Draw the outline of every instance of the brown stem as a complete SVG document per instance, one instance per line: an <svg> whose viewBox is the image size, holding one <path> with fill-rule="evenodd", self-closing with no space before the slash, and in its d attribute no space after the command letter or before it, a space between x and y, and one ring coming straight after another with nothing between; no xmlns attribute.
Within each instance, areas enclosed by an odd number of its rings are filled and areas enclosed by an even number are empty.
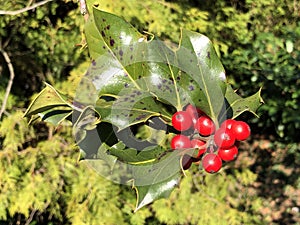
<svg viewBox="0 0 300 225"><path fill-rule="evenodd" d="M14 78L15 76L14 69L9 56L6 51L4 51L1 47L0 51L2 54L8 67L10 75L10 78L7 85L5 95L3 99L2 105L0 111L0 121L2 116L6 108L6 106L8 99L13 83Z"/></svg>
<svg viewBox="0 0 300 225"><path fill-rule="evenodd" d="M80 4L80 11L83 16L84 16L85 21L87 21L89 16L88 9L86 3L86 1L84 0L79 0Z"/></svg>
<svg viewBox="0 0 300 225"><path fill-rule="evenodd" d="M29 225L33 218L35 213L36 213L37 210L33 209L30 215L25 224L25 225Z"/></svg>

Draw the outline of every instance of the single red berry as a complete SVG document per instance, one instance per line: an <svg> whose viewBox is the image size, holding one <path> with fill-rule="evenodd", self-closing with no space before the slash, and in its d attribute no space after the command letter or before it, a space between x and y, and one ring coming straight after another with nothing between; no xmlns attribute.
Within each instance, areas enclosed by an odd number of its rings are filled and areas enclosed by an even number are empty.
<svg viewBox="0 0 300 225"><path fill-rule="evenodd" d="M179 131L185 131L189 129L190 129L193 124L192 118L191 118L190 114L184 111L177 111L172 117L172 124L175 129Z"/></svg>
<svg viewBox="0 0 300 225"><path fill-rule="evenodd" d="M199 149L198 153L197 158L200 158L206 151L206 149Z"/></svg>
<svg viewBox="0 0 300 225"><path fill-rule="evenodd" d="M182 149L191 148L191 142L190 140L187 136L183 135L179 135L181 134L174 136L171 141L171 145L170 143L172 149Z"/></svg>
<svg viewBox="0 0 300 225"><path fill-rule="evenodd" d="M220 128L215 132L214 139L216 145L221 148L229 148L234 145L235 141L235 136L231 129Z"/></svg>
<svg viewBox="0 0 300 225"><path fill-rule="evenodd" d="M201 115L205 115L205 113L203 111L196 107L190 104L188 104L185 109L184 111L188 112L190 115L194 124L195 124L197 120Z"/></svg>
<svg viewBox="0 0 300 225"><path fill-rule="evenodd" d="M230 129L231 129L232 125L236 122L234 119L229 119L225 120L221 125L221 128Z"/></svg>
<svg viewBox="0 0 300 225"><path fill-rule="evenodd" d="M245 140L250 136L251 132L250 127L246 122L242 121L237 121L232 125L231 129L234 133L236 138L236 140L241 141Z"/></svg>
<svg viewBox="0 0 300 225"><path fill-rule="evenodd" d="M200 158L206 151L206 142L199 139L192 139L191 142L191 146L192 148L196 148L200 150L197 153L197 155L195 155L195 158Z"/></svg>
<svg viewBox="0 0 300 225"><path fill-rule="evenodd" d="M222 165L222 161L220 157L216 154L212 153L207 153L209 154L204 155L202 159L202 165L205 171L207 171L209 173L215 173L217 172L221 169Z"/></svg>
<svg viewBox="0 0 300 225"><path fill-rule="evenodd" d="M192 157L186 154L184 155L183 156L181 161L182 165L182 168L185 170L189 169L193 162L193 161Z"/></svg>
<svg viewBox="0 0 300 225"><path fill-rule="evenodd" d="M208 116L204 115L199 117L195 125L195 129L199 132L200 135L204 136L208 136L214 133L215 131L215 125L214 123Z"/></svg>
<svg viewBox="0 0 300 225"><path fill-rule="evenodd" d="M218 154L223 161L231 161L235 159L237 157L238 153L238 149L235 145L229 148L224 149L220 148L218 151Z"/></svg>

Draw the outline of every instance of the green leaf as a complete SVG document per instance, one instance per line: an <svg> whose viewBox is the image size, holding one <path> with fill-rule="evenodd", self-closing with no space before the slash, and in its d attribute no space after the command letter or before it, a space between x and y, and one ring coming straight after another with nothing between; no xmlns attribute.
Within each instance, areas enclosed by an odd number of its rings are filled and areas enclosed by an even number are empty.
<svg viewBox="0 0 300 225"><path fill-rule="evenodd" d="M240 96L232 89L231 85L227 85L226 93L225 97L228 105L226 110L225 115L228 118L235 118L242 114L244 112L248 111L252 113L256 116L259 117L256 113L257 109L263 104L263 100L261 96L261 89L254 94L248 97L244 98Z"/></svg>
<svg viewBox="0 0 300 225"><path fill-rule="evenodd" d="M170 119L170 115L163 109L162 105L157 102L151 94L147 91L138 90L134 89L128 89L123 91L119 93L120 95L113 103L110 108L95 107L101 116L101 121L109 122L116 126L121 130L136 124L145 122L152 117L156 116L160 116Z"/></svg>
<svg viewBox="0 0 300 225"><path fill-rule="evenodd" d="M97 158L100 159L104 160L109 166L112 170L115 164L118 159L117 157L112 155L108 154L108 152L110 148L111 147L106 144L107 143L102 143L98 150L97 154Z"/></svg>
<svg viewBox="0 0 300 225"><path fill-rule="evenodd" d="M126 148L126 145L122 142L120 142L110 148L109 149L110 154L114 155L114 156L118 157L119 160L126 162L130 164L143 164L150 163L156 161L159 157L161 155L165 152L165 149L159 146L153 146L145 147L143 150L139 151L135 149L131 148Z"/></svg>
<svg viewBox="0 0 300 225"><path fill-rule="evenodd" d="M180 176L179 174L175 174L171 177L170 177L162 182L144 186L134 186L137 196L137 201L136 205L135 212L142 208L142 207L155 201L156 200L163 198L168 198L173 190L179 185L180 180Z"/></svg>
<svg viewBox="0 0 300 225"><path fill-rule="evenodd" d="M224 106L224 97L226 88L225 79L225 72L223 67L216 53L210 40L206 36L192 31L182 30L182 36L179 50L177 51L178 61L180 67L184 71L191 76L191 77L199 86L200 90L205 98L201 98L196 96L193 96L194 103L212 118L216 122L219 114Z"/></svg>
<svg viewBox="0 0 300 225"><path fill-rule="evenodd" d="M70 108L71 107L56 107L39 113L39 115L43 121L48 122L56 126L68 119L70 120L70 118L73 112L72 111Z"/></svg>
<svg viewBox="0 0 300 225"><path fill-rule="evenodd" d="M151 143L158 145L164 145L167 138L168 138L168 134L166 134L167 126L158 118L160 117L154 117L153 119L149 120L149 125L142 125L138 127L137 133L135 136L138 138L149 141Z"/></svg>
<svg viewBox="0 0 300 225"><path fill-rule="evenodd" d="M99 135L96 128L99 123L98 117L96 113L93 108L94 107L89 106L84 108L81 112L74 111L72 120L73 124L73 135L77 144L80 148L85 153L84 156L86 158L92 158L96 155L97 151L101 144L101 139L100 141Z"/></svg>
<svg viewBox="0 0 300 225"><path fill-rule="evenodd" d="M106 12L100 10L95 7L93 9L93 14L97 28L108 48L109 49L113 49L117 52L116 56L120 59L122 57L122 53L120 51L119 47L128 46L135 43L143 41L146 37L139 32L129 23L117 16L113 14Z"/></svg>
<svg viewBox="0 0 300 225"><path fill-rule="evenodd" d="M100 56L104 54L107 50L105 46L105 43L98 31L96 25L95 27L95 23L94 18L92 14L90 14L88 19L84 26L84 30L85 36L89 51L90 56L92 60L96 59Z"/></svg>
<svg viewBox="0 0 300 225"><path fill-rule="evenodd" d="M165 43L157 40L153 40L147 43L147 56L145 59L148 63L148 67L149 75L144 78L147 88L157 99L165 104L171 105L175 107L177 111L182 110L185 105L189 104L195 104L194 99L201 99L205 97L202 93L199 86L191 75L186 73L185 69L180 63L178 55L178 51L174 51L169 48Z"/></svg>
<svg viewBox="0 0 300 225"><path fill-rule="evenodd" d="M59 110L62 108L58 108L56 107L61 107L61 106L65 107L63 109L71 108L71 104L70 101L67 96L64 95L55 90L51 85L47 84L46 85L46 86L35 98L31 103L26 111L24 115L25 117L29 117L36 114L41 113L43 112L45 115L45 112L50 113L51 109L55 108Z"/></svg>
<svg viewBox="0 0 300 225"><path fill-rule="evenodd" d="M98 30L96 26L95 21L93 14L93 8L100 3L96 0L89 0L85 1L88 11L88 18L84 25L84 30L85 40L87 44L90 56L92 60L96 59L107 52L107 48L105 47L105 43Z"/></svg>
<svg viewBox="0 0 300 225"><path fill-rule="evenodd" d="M97 112L95 112L94 108L90 106L85 108L79 115L73 126L73 134L79 146L85 153L85 158L93 158L97 157L97 150L99 155L99 149L105 142L105 146L111 146L118 142L117 138L115 135L115 128L110 123L100 122Z"/></svg>
<svg viewBox="0 0 300 225"><path fill-rule="evenodd" d="M174 106L180 111L189 100L187 92L195 90L188 84L183 89L180 85L176 85L177 80L185 80L181 83L188 83L190 78L183 79L187 76L176 67L178 65L175 53L162 42L157 40L146 41L146 37L138 32L134 27L122 19L112 14L101 11L94 8L94 14L96 25L109 50L109 54L102 56L100 60L96 60L95 64L100 68L96 73L94 68L90 68L90 74L94 73L93 78L97 80L95 85L100 95L120 95L119 92L126 87L149 92L160 101ZM105 74L105 77L99 79L99 74ZM109 70L110 74L107 73Z"/></svg>
<svg viewBox="0 0 300 225"><path fill-rule="evenodd" d="M147 165L138 165L132 169L133 173L133 187L135 188L137 195L137 203L135 211L152 202L158 199L163 198L167 198L175 187L178 186L182 174L181 171L180 162L181 156L176 152L172 151L162 158L161 158L153 164Z"/></svg>
<svg viewBox="0 0 300 225"><path fill-rule="evenodd" d="M183 79L187 76L177 68L178 65L175 53L162 42L157 40L146 41L146 38L133 27L122 19L114 15L98 10L94 7L94 16L97 27L110 52L94 62L94 66L89 69L89 74L94 81L96 88L99 92L99 96L106 95L120 95L119 92L125 88L134 88L138 90L148 91L152 95L160 101L173 105L178 109L182 109L182 105L187 104L187 100L188 96L186 92L194 91L188 83L189 79ZM185 81L176 87L176 82L181 79ZM185 83L187 83L183 89L180 86ZM185 100L185 104L180 102ZM100 74L103 74L101 78Z"/></svg>
<svg viewBox="0 0 300 225"><path fill-rule="evenodd" d="M144 35L140 34L135 28L125 21L115 15L99 10L94 7L93 10L93 16L95 19L95 26L99 35L99 42L103 43L100 49L96 48L92 50L97 51L98 56L93 62L91 67L88 71L88 77L90 77L99 93L99 96L110 94L117 95L119 91L123 89L125 85L134 84L138 90L140 87L135 82L143 73L143 68L140 62L132 66L137 56L132 54L137 54L141 55L143 51L144 45L139 45L139 49L136 49L135 43L141 43L145 41Z"/></svg>
<svg viewBox="0 0 300 225"><path fill-rule="evenodd" d="M74 112L73 120L74 126L73 124L73 128L75 135L77 130L92 130L96 128L98 123L100 122L99 120L99 116L96 111L95 111L93 106L87 106L79 112ZM77 117L76 114L79 113L79 114Z"/></svg>
<svg viewBox="0 0 300 225"><path fill-rule="evenodd" d="M31 103L23 116L27 117L31 117L30 123L31 123L40 117L43 121L51 123L56 126L62 122L67 119L70 120L72 113L72 107L71 100L66 96L60 93L56 90L50 85L46 83L46 87L39 93Z"/></svg>
<svg viewBox="0 0 300 225"><path fill-rule="evenodd" d="M94 105L98 98L98 93L93 82L88 76L84 76L81 80L79 84L76 88L76 92L73 103L73 107L77 110L80 111L85 108L85 107Z"/></svg>

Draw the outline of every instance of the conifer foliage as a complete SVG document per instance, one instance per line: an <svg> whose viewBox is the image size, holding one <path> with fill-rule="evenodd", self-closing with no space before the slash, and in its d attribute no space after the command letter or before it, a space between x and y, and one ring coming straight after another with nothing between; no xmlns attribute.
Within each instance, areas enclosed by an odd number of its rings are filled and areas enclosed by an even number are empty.
<svg viewBox="0 0 300 225"><path fill-rule="evenodd" d="M74 224L78 225L125 224L139 225L146 224L299 224L299 139L297 130L299 126L299 53L300 48L299 3L280 0L245 1L151 0L88 0L84 17L80 13L80 1L74 0L1 1L0 11L0 141L0 224L28 224L33 225ZM236 134L233 146L230 133L234 121L247 122L251 128L251 136ZM191 121L180 123L185 117L183 111L191 115ZM6 97L8 84L13 84L10 94ZM261 107L261 94L267 103ZM175 125L174 116L180 126ZM15 70L12 77L11 66Z"/></svg>

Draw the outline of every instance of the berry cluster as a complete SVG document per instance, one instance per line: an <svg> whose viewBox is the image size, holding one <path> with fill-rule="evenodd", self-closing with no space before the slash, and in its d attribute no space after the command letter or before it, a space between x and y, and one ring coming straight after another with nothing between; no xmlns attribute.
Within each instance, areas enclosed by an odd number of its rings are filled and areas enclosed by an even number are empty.
<svg viewBox="0 0 300 225"><path fill-rule="evenodd" d="M222 168L222 161L228 162L234 160L237 156L239 142L247 139L251 133L249 125L245 122L232 119L228 119L222 122L218 128L213 120L198 108L190 104L181 111L176 112L172 117L172 125L176 130L182 132L173 137L170 144L172 149L176 150L193 148L199 150L192 156L186 154L183 156L182 163L183 169L188 169L193 162L199 162L202 157L202 168L209 173L216 173Z"/></svg>

